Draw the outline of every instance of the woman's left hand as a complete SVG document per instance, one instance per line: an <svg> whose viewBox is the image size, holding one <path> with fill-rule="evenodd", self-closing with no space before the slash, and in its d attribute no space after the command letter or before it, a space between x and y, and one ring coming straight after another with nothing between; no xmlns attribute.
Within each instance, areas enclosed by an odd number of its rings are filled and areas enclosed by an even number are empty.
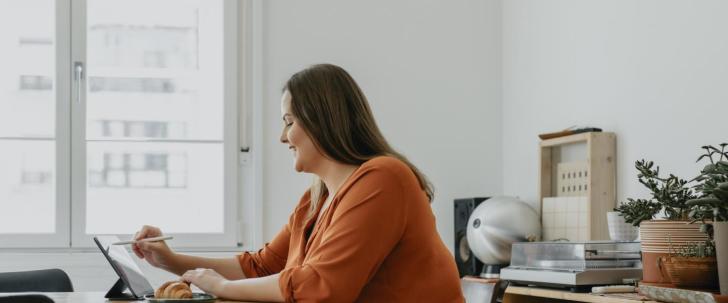
<svg viewBox="0 0 728 303"><path fill-rule="evenodd" d="M211 269L201 268L193 270L189 270L180 277L185 281L189 282L195 285L202 290L206 292L214 295L219 296L225 284L228 280L221 275L215 271Z"/></svg>

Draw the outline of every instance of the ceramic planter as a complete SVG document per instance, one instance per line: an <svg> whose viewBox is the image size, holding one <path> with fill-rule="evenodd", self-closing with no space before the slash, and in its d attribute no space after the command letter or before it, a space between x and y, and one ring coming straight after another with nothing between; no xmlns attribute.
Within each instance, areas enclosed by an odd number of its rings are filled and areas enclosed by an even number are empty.
<svg viewBox="0 0 728 303"><path fill-rule="evenodd" d="M728 295L728 222L713 222L714 230L714 237L716 249L716 254L718 261L718 269L720 289L722 295Z"/></svg>
<svg viewBox="0 0 728 303"><path fill-rule="evenodd" d="M609 234L611 240L620 241L631 241L635 240L638 236L638 229L630 223L626 223L624 217L618 212L607 212L607 222Z"/></svg>
<svg viewBox="0 0 728 303"><path fill-rule="evenodd" d="M686 242L702 242L708 240L708 235L700 231L700 227L701 223L691 223L687 221L651 220L641 222L640 227L640 232L643 268L643 282L652 283L657 283L672 284L670 279L660 268L660 259L670 257L670 250L671 242L673 247L685 245Z"/></svg>

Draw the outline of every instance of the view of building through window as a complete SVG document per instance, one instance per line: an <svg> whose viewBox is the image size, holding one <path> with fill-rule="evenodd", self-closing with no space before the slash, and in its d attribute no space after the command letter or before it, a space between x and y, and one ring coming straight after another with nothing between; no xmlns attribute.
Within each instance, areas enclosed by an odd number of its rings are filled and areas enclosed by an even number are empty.
<svg viewBox="0 0 728 303"><path fill-rule="evenodd" d="M223 45L222 1L196 0L132 0L128 1L88 0L87 15L87 84L86 113L87 162L86 233L129 233L151 222L170 232L223 232L223 198L223 63L222 59ZM170 209L175 209L175 216L163 216ZM201 222L198 226L189 226L190 221Z"/></svg>
<svg viewBox="0 0 728 303"><path fill-rule="evenodd" d="M207 233L223 233L223 107L223 6L221 0L131 0L127 1L87 0L86 41L86 160L86 234L131 233L144 224L157 224L168 232ZM53 233L55 228L56 154L56 93L54 85L56 57L54 0L23 0L0 4L0 20L13 26L0 26L0 48L2 52L0 76L0 168L0 233ZM171 208L177 209L174 216L162 216ZM193 226L186 224L192 220L202 223Z"/></svg>
<svg viewBox="0 0 728 303"><path fill-rule="evenodd" d="M54 88L55 66L55 0L29 0L27 1L2 1L0 5L0 81L0 233L55 233L56 198L55 194L56 172L55 162L56 148L56 100Z"/></svg>

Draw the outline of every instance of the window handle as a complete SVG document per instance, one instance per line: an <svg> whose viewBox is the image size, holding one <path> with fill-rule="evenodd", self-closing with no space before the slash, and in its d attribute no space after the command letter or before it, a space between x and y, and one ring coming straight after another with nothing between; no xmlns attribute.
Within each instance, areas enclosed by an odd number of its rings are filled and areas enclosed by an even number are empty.
<svg viewBox="0 0 728 303"><path fill-rule="evenodd" d="M83 81L85 77L84 74L84 67L83 62L75 61L73 67L74 79L77 92L76 96L76 100L78 104L80 104L82 99L81 95L82 96Z"/></svg>

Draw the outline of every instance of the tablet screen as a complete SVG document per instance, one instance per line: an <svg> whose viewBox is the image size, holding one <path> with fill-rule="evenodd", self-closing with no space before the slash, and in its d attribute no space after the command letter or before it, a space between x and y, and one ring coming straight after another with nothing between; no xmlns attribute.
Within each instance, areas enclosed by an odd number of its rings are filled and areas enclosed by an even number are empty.
<svg viewBox="0 0 728 303"><path fill-rule="evenodd" d="M135 297L140 298L145 295L154 293L154 289L144 275L141 270L131 257L124 245L110 245L121 240L115 236L96 236L94 240L114 269L117 274L125 283Z"/></svg>

